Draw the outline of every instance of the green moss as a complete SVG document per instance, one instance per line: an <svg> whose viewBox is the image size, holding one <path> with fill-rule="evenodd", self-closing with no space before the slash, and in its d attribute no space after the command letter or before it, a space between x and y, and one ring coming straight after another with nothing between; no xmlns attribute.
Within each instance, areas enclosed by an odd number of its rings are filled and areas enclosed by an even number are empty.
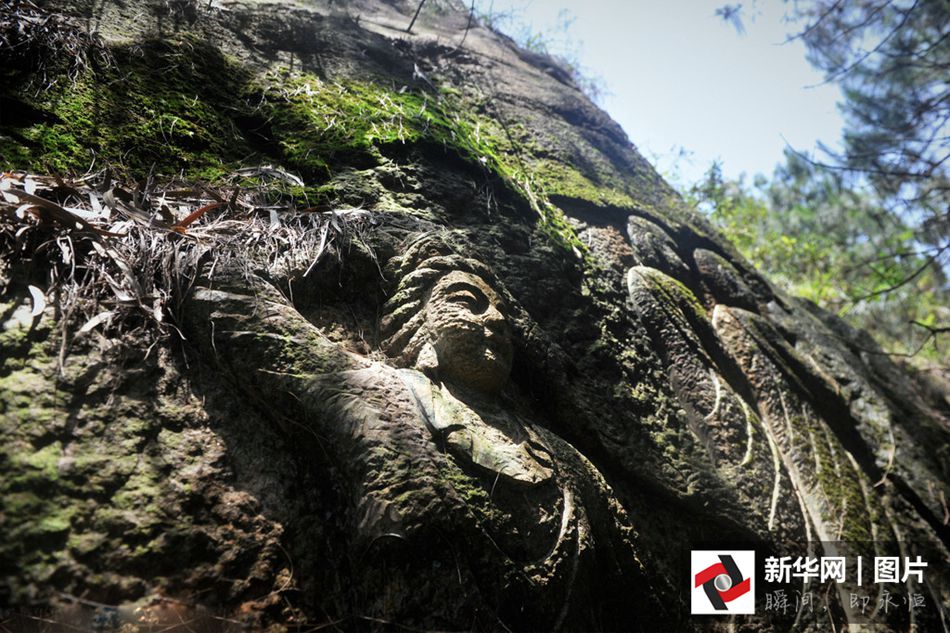
<svg viewBox="0 0 950 633"><path fill-rule="evenodd" d="M441 471L442 478L460 498L465 504L470 509L482 520L490 518L492 513L490 496L483 486L475 479L466 474L453 464L445 466Z"/></svg>
<svg viewBox="0 0 950 633"><path fill-rule="evenodd" d="M262 111L270 126L271 135L281 147L287 163L304 172L328 175L338 170L341 159L378 163L382 146L423 142L440 145L475 163L505 171L498 144L501 137L490 119L471 115L449 99L414 91L398 91L371 82L326 82L312 75L305 74L292 77L279 84L264 84Z"/></svg>
<svg viewBox="0 0 950 633"><path fill-rule="evenodd" d="M19 370L28 370L28 373L15 376L0 377L0 393L25 391L18 387L18 383L28 380L30 374L37 374L36 368L46 365L50 360L46 338L50 332L51 320L44 319L34 326L34 319L30 316L31 308L27 303L9 302L0 305L0 313L9 314L10 318L0 326L0 370L0 376L7 372L15 372ZM33 394L42 394L45 390L34 390ZM5 385L1 382L5 380L10 381Z"/></svg>
<svg viewBox="0 0 950 633"><path fill-rule="evenodd" d="M67 533L70 529L70 517L68 513L61 513L43 517L36 526L35 532L39 534L56 535L61 535Z"/></svg>
<svg viewBox="0 0 950 633"><path fill-rule="evenodd" d="M14 462L19 461L21 466L26 466L40 472L43 476L53 480L57 478L57 465L59 460L62 455L62 448L60 442L55 442L39 450L24 456L19 456Z"/></svg>
<svg viewBox="0 0 950 633"><path fill-rule="evenodd" d="M105 544L107 540L104 535L94 532L72 532L67 539L67 546L69 550L81 556L93 553Z"/></svg>
<svg viewBox="0 0 950 633"><path fill-rule="evenodd" d="M270 187L279 198L310 206L333 202L339 193L334 186L326 187L334 175L354 167L380 166L386 147L415 144L439 147L493 173L538 213L541 229L561 245L580 254L586 250L561 211L550 202L547 187L561 178L544 175L546 164L533 167L524 161L525 147L516 146L499 123L477 112L477 106L450 89L437 94L411 90L397 90L371 82L329 82L312 75L278 71L257 77L207 43L187 35L175 40L148 42L140 46L114 49L115 67L96 72L89 70L73 82L64 82L34 97L17 93L14 86L0 90L6 96L44 114L41 118L9 127L0 126L5 167L64 173L85 171L93 160L110 164L120 176L137 180L151 172L168 175L179 173L196 180L220 182L238 167L271 162L303 176L306 186L279 184Z"/></svg>
<svg viewBox="0 0 950 633"><path fill-rule="evenodd" d="M596 184L575 168L558 161L547 159L541 159L534 162L534 170L539 176L540 183L550 195L567 197L586 201L599 206L613 206L629 209L633 209L639 206L630 196L618 188L608 185Z"/></svg>
<svg viewBox="0 0 950 633"><path fill-rule="evenodd" d="M121 427L122 435L127 438L133 439L137 439L150 432L154 425L154 421L130 416L126 416L122 421Z"/></svg>
<svg viewBox="0 0 950 633"><path fill-rule="evenodd" d="M15 151L5 157L6 167L66 173L86 170L94 158L110 163L120 175L141 178L154 167L157 172L211 175L223 172L224 163L252 153L246 141L235 130L235 120L243 109L240 99L248 74L212 47L188 36L172 42L148 42L140 46L113 49L116 65L99 73L89 70L72 82L64 82L35 96L13 93L13 99L21 100L45 115L41 120L1 130L11 140L4 143Z"/></svg>
<svg viewBox="0 0 950 633"><path fill-rule="evenodd" d="M811 441L816 467L816 476L829 508L829 516L825 517L832 525L840 525L841 540L848 542L860 542L873 540L870 519L865 498L859 481L864 475L854 469L849 460L839 455L835 447L836 440L825 427L817 427L811 432Z"/></svg>
<svg viewBox="0 0 950 633"><path fill-rule="evenodd" d="M31 425L50 421L54 414L49 410L53 403L50 394L45 391L49 388L49 382L32 366L28 362L24 362L21 367L7 368L11 370L9 374L0 378L0 390L3 394L0 404L0 411L22 424Z"/></svg>
<svg viewBox="0 0 950 633"><path fill-rule="evenodd" d="M18 519L22 520L25 517L38 515L43 511L46 501L33 492L28 492L19 491L15 492L5 492L4 497L5 514L7 518L7 526L11 523L16 524Z"/></svg>
<svg viewBox="0 0 950 633"><path fill-rule="evenodd" d="M657 270L643 267L637 270L648 280L658 299L663 299L666 303L679 309L694 324L710 320L707 311L692 291L681 282Z"/></svg>
<svg viewBox="0 0 950 633"><path fill-rule="evenodd" d="M5 527L8 533L9 546L26 547L49 542L51 538L57 541L65 538L70 530L72 518L76 509L68 504L62 505L53 502L51 492L47 490L41 494L30 492L13 492L4 494L5 507L4 512L6 516Z"/></svg>
<svg viewBox="0 0 950 633"><path fill-rule="evenodd" d="M443 148L476 166L492 171L539 214L542 229L558 242L579 255L586 250L562 212L552 204L536 169L527 168L500 125L491 118L475 113L475 108L449 91L438 97L414 91L396 91L378 84L353 82L325 82L311 75L300 75L264 89L263 109L271 129L271 136L278 140L286 163L307 177L328 178L339 169L339 163L360 162L378 165L381 161L380 149L390 145L420 143ZM311 192L318 200L333 192L327 188Z"/></svg>
<svg viewBox="0 0 950 633"><path fill-rule="evenodd" d="M31 160L31 153L29 148L23 143L9 137L0 136L0 170L7 171L15 169L29 164Z"/></svg>
<svg viewBox="0 0 950 633"><path fill-rule="evenodd" d="M287 162L311 176L318 174L329 175L338 161L360 154L372 161L377 144L413 142L419 140L427 128L435 122L436 114L427 108L426 97L410 92L400 93L369 83L327 83L312 75L304 75L265 88L262 108L271 128L271 135L280 146Z"/></svg>
<svg viewBox="0 0 950 633"><path fill-rule="evenodd" d="M132 474L121 488L114 496L112 500L114 507L120 510L125 510L144 507L151 504L160 497L160 489L157 482L150 472L140 471Z"/></svg>

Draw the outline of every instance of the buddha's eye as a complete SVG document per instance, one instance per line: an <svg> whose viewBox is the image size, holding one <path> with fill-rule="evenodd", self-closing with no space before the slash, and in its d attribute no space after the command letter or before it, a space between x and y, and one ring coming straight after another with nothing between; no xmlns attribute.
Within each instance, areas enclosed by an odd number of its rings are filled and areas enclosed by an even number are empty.
<svg viewBox="0 0 950 633"><path fill-rule="evenodd" d="M457 283L447 288L447 293L446 300L452 303L465 307L475 313L480 313L484 311L488 308L489 302L488 297L478 289L468 284Z"/></svg>
<svg viewBox="0 0 950 633"><path fill-rule="evenodd" d="M469 293L458 293L450 297L452 301L459 304L464 305L472 309L476 309L479 305L479 300L473 295Z"/></svg>

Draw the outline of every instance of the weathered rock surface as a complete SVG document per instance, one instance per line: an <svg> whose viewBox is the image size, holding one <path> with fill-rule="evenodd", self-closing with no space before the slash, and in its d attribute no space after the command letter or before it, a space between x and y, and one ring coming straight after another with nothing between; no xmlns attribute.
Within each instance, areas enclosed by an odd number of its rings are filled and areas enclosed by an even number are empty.
<svg viewBox="0 0 950 633"><path fill-rule="evenodd" d="M874 614L879 630L943 631L950 601L950 421L949 401L923 389L865 336L812 305L781 295L663 181L612 121L581 94L565 70L468 21L465 7L430 1L410 34L405 32L416 2L42 2L40 6L77 32L99 32L107 59L36 91L38 71L9 70L0 93L0 167L80 173L92 156L112 166L78 202L65 183L34 192L71 208L102 196L121 228L109 237L17 212L28 179L7 178L0 274L0 604L17 609L52 606L57 617L85 627L115 605L118 619L189 617L290 628L489 630L724 630L730 620L689 618L688 550L738 543L762 552L831 553L818 542L840 542L840 554L872 556L899 542L901 554L929 560L923 587L908 579L902 590L926 595L930 609ZM189 228L170 224L192 210L140 193L179 174L240 201L223 197ZM736 621L745 630L844 630L847 592L827 591L827 608L792 620L761 614ZM144 184L127 199L105 197L112 175ZM44 290L49 305L39 310L28 286ZM15 610L16 626L30 626L29 611Z"/></svg>

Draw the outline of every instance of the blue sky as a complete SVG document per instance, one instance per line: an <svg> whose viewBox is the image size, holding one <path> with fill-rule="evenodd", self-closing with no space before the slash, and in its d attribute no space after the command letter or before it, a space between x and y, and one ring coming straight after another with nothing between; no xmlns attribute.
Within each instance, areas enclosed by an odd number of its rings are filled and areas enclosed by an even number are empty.
<svg viewBox="0 0 950 633"><path fill-rule="evenodd" d="M782 44L793 27L783 20L787 4L779 0L744 1L744 35L713 13L727 0L478 0L482 11L504 12L513 8L522 22L551 39L551 50L571 52L588 71L603 78L608 92L601 104L623 127L634 144L667 176L684 183L699 179L713 160L720 159L726 176L772 172L787 143L799 150L813 150L818 139L833 147L839 140L842 121L835 105L841 93L835 85L820 85L823 77L808 64L801 41ZM574 20L566 31L558 28L564 8ZM688 157L675 159L681 147Z"/></svg>

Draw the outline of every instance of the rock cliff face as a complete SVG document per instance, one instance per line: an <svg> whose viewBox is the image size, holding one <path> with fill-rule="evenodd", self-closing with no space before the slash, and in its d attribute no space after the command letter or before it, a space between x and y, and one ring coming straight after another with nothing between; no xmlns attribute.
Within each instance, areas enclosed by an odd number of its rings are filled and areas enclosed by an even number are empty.
<svg viewBox="0 0 950 633"><path fill-rule="evenodd" d="M780 294L669 188L611 120L584 97L564 69L469 21L465 6L429 1L409 34L415 2L76 2L4 4L0 118L2 331L0 335L0 598L11 626L29 629L40 617L83 627L187 618L219 631L231 626L518 630L830 630L869 620L884 630L945 631L950 600L948 400L913 381L864 335L811 304ZM926 608L869 611L861 618L848 603L853 584L789 585L816 594L819 607L794 614L766 611L761 586L756 616L690 618L690 550L724 548L787 556L923 556L925 576L883 588L925 597Z"/></svg>

